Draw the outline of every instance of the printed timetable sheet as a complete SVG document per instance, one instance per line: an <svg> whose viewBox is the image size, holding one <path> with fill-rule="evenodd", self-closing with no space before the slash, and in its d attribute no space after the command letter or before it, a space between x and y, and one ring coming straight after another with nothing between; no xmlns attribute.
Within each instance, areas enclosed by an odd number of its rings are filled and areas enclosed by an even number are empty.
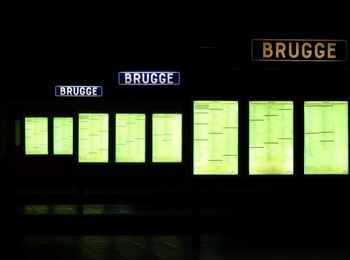
<svg viewBox="0 0 350 260"><path fill-rule="evenodd" d="M145 114L116 114L116 162L145 162Z"/></svg>
<svg viewBox="0 0 350 260"><path fill-rule="evenodd" d="M55 155L72 155L73 153L73 118L71 117L56 117L53 122L54 124L54 142L53 151Z"/></svg>
<svg viewBox="0 0 350 260"><path fill-rule="evenodd" d="M305 139L304 152L305 174L348 174L348 102L344 101L310 101L304 103L304 112L305 116L304 121L304 135Z"/></svg>
<svg viewBox="0 0 350 260"><path fill-rule="evenodd" d="M48 118L44 117L25 117L25 155L48 155Z"/></svg>
<svg viewBox="0 0 350 260"><path fill-rule="evenodd" d="M197 175L208 175L212 174L225 175L233 175L238 174L238 102L234 101L194 101L194 174Z"/></svg>
<svg viewBox="0 0 350 260"><path fill-rule="evenodd" d="M92 163L108 162L108 138L109 118L109 114L87 113L80 113L79 116L79 162L94 162Z"/></svg>
<svg viewBox="0 0 350 260"><path fill-rule="evenodd" d="M152 162L182 162L182 114L152 114Z"/></svg>
<svg viewBox="0 0 350 260"><path fill-rule="evenodd" d="M293 174L293 102L289 101L253 101L249 103L249 174Z"/></svg>

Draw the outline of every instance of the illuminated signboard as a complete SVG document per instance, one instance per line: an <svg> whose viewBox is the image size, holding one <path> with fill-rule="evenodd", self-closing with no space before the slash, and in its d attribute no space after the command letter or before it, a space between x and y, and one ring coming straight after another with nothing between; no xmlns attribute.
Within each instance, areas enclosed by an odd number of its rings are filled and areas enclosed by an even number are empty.
<svg viewBox="0 0 350 260"><path fill-rule="evenodd" d="M56 155L72 155L73 153L73 118L71 117L55 117L53 121L53 131L54 129L53 138L54 138L53 153Z"/></svg>
<svg viewBox="0 0 350 260"><path fill-rule="evenodd" d="M253 101L249 103L249 174L253 175L258 174L293 174L293 102L289 101L266 101Z"/></svg>
<svg viewBox="0 0 350 260"><path fill-rule="evenodd" d="M170 85L180 85L180 74L179 72L171 71L131 71L127 72L119 72L118 75L118 84L121 85L135 86L142 85L163 85L161 86Z"/></svg>
<svg viewBox="0 0 350 260"><path fill-rule="evenodd" d="M80 162L90 162L99 163L108 162L108 156L109 148L108 144L109 140L108 138L109 118L109 114L89 113L79 113L79 136L78 140L79 142L79 146L78 153L79 151L78 160Z"/></svg>
<svg viewBox="0 0 350 260"><path fill-rule="evenodd" d="M182 114L152 114L152 162L182 162Z"/></svg>
<svg viewBox="0 0 350 260"><path fill-rule="evenodd" d="M304 152L305 174L348 174L348 101L309 101L304 103L304 139L305 137Z"/></svg>
<svg viewBox="0 0 350 260"><path fill-rule="evenodd" d="M252 61L278 61L301 62L343 62L347 61L347 40L309 39L254 39L252 42Z"/></svg>
<svg viewBox="0 0 350 260"><path fill-rule="evenodd" d="M145 114L116 114L116 162L145 162Z"/></svg>
<svg viewBox="0 0 350 260"><path fill-rule="evenodd" d="M101 97L103 93L103 90L101 86L56 86L55 89L55 96L58 97Z"/></svg>
<svg viewBox="0 0 350 260"><path fill-rule="evenodd" d="M48 155L48 117L25 117L25 155Z"/></svg>
<svg viewBox="0 0 350 260"><path fill-rule="evenodd" d="M234 175L238 174L238 101L194 101L194 174L195 175L213 174L224 175Z"/></svg>

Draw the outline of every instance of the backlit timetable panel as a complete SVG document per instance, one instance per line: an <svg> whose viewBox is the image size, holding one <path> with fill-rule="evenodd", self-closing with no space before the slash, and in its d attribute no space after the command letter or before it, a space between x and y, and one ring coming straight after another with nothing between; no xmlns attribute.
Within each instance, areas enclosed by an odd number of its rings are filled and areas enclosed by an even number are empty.
<svg viewBox="0 0 350 260"><path fill-rule="evenodd" d="M321 102L311 101L304 103L304 131L304 139L305 137L304 152L305 174L348 174L348 102L344 101L319 101Z"/></svg>
<svg viewBox="0 0 350 260"><path fill-rule="evenodd" d="M293 174L293 101L253 101L249 103L249 174Z"/></svg>
<svg viewBox="0 0 350 260"><path fill-rule="evenodd" d="M116 162L145 162L145 114L116 114Z"/></svg>
<svg viewBox="0 0 350 260"><path fill-rule="evenodd" d="M182 114L152 114L152 162L182 162Z"/></svg>
<svg viewBox="0 0 350 260"><path fill-rule="evenodd" d="M48 155L48 117L25 117L25 155Z"/></svg>
<svg viewBox="0 0 350 260"><path fill-rule="evenodd" d="M194 175L201 175L208 174L231 175L238 174L238 101L194 101Z"/></svg>
<svg viewBox="0 0 350 260"><path fill-rule="evenodd" d="M109 114L89 113L79 113L79 146L78 153L79 151L78 160L80 162L92 162L101 163L108 162L108 138L109 118Z"/></svg>
<svg viewBox="0 0 350 260"><path fill-rule="evenodd" d="M72 155L73 153L73 118L71 117L57 117L53 119L54 136L54 140L53 153L56 155Z"/></svg>

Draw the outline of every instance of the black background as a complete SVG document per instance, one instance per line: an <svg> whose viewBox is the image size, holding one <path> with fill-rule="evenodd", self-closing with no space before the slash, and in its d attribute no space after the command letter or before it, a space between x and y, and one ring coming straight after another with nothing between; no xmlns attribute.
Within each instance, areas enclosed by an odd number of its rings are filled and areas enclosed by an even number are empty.
<svg viewBox="0 0 350 260"><path fill-rule="evenodd" d="M0 67L2 132L2 161L7 170L3 183L10 202L13 191L25 189L24 195L16 197L15 203L36 203L75 202L76 198L62 196L58 193L53 196L31 196L33 190L91 188L106 192L101 196L78 196L79 202L117 203L127 201L173 203L180 211L183 204L190 204L197 215L199 207L213 209L218 213L214 219L207 217L195 219L194 225L186 225L185 232L214 233L225 232L240 238L279 236L296 241L302 239L346 239L348 235L350 187L348 176L303 176L303 102L307 100L349 100L349 62L320 64L286 63L260 63L251 61L250 45L253 38L293 38L350 39L349 22L349 6L342 1L289 1L282 4L276 2L217 4L180 5L174 1L172 5L151 4L124 6L117 4L113 6L51 6L46 11L20 12L4 17L2 23ZM23 147L14 147L14 120L27 115L76 115L81 111L126 112L143 112L149 116L155 112L178 112L183 114L183 164L154 165L149 161L144 165L116 165L112 159L108 165L78 165L75 157L56 157L52 156L29 158L23 157ZM240 117L239 176L193 178L192 173L192 101L199 99L239 100ZM247 176L248 158L248 104L249 100L293 100L295 109L295 174L291 176ZM117 72L128 70L177 70L181 72L182 85L178 87L141 87L122 88L117 86ZM95 99L63 98L54 97L54 86L80 84L103 85L104 97ZM144 189L154 191L150 197L141 195ZM118 190L127 190L123 196L115 196ZM148 136L150 136L150 120L148 120ZM170 194L165 191L171 188L174 192ZM148 156L151 148L148 140Z"/></svg>

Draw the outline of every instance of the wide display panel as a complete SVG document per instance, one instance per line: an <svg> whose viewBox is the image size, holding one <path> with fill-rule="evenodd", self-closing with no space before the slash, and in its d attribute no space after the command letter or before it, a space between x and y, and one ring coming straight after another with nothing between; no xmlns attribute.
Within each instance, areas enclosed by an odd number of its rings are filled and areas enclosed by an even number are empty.
<svg viewBox="0 0 350 260"><path fill-rule="evenodd" d="M182 114L152 114L152 162L182 162Z"/></svg>
<svg viewBox="0 0 350 260"><path fill-rule="evenodd" d="M48 155L48 117L25 117L25 155Z"/></svg>
<svg viewBox="0 0 350 260"><path fill-rule="evenodd" d="M71 117L57 117L53 119L53 126L54 134L53 132L54 140L53 151L55 155L72 155L73 153L73 118Z"/></svg>
<svg viewBox="0 0 350 260"><path fill-rule="evenodd" d="M145 162L145 114L116 114L116 162L134 162L136 163L141 162Z"/></svg>
<svg viewBox="0 0 350 260"><path fill-rule="evenodd" d="M194 156L194 166L193 170L195 175L209 175L213 174L224 175L234 175L238 174L238 101L194 101L194 138L193 142Z"/></svg>
<svg viewBox="0 0 350 260"><path fill-rule="evenodd" d="M305 174L348 174L348 102L344 101L308 101L304 103L304 141L304 158Z"/></svg>
<svg viewBox="0 0 350 260"><path fill-rule="evenodd" d="M79 135L78 142L79 140L78 149L78 161L81 163L85 162L94 163L104 163L108 162L109 147L108 143L109 141L108 137L109 129L109 114L89 113L79 113Z"/></svg>
<svg viewBox="0 0 350 260"><path fill-rule="evenodd" d="M251 101L249 104L249 174L253 175L260 174L293 174L293 101Z"/></svg>

